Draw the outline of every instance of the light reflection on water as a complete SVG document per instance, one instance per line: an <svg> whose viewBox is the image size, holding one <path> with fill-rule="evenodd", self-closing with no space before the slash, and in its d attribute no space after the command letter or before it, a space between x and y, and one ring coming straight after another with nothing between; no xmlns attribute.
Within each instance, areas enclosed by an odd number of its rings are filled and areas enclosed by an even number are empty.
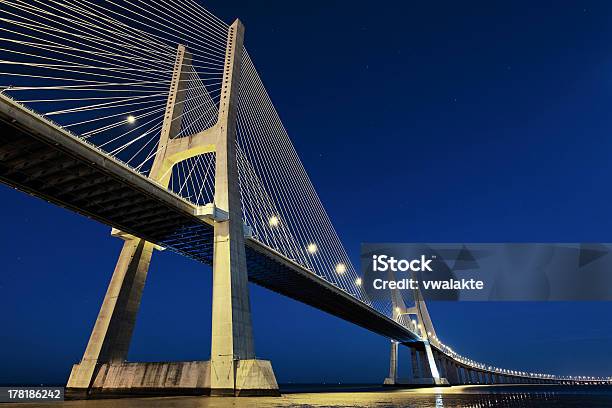
<svg viewBox="0 0 612 408"><path fill-rule="evenodd" d="M362 390L314 392L305 388L306 392L286 393L277 398L266 397L252 398L188 397L143 398L79 401L69 401L58 403L31 405L19 404L2 404L2 408L20 406L90 408L134 408L138 407L165 408L209 408L258 407L268 408L277 407L364 407L369 408L398 407L421 408L487 408L491 407L510 408L522 407L587 408L612 408L612 389L608 387L515 386L505 387L470 386L466 387L436 388L407 390L372 388Z"/></svg>

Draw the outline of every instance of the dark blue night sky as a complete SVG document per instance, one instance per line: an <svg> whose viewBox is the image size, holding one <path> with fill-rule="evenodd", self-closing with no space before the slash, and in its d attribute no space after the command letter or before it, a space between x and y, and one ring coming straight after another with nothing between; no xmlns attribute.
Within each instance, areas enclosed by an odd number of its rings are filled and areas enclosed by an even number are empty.
<svg viewBox="0 0 612 408"><path fill-rule="evenodd" d="M612 114L612 2L434 2L427 6L424 2L244 1L210 0L203 5L227 22L238 16L244 21L249 51L336 228L356 264L360 242L612 242L611 190ZM121 246L105 226L2 186L0 221L0 383L61 383L67 379L71 364L80 359ZM429 305L440 339L464 355L505 368L582 375L612 375L612 303L448 303ZM272 360L279 382L381 382L388 370L388 340L313 309L255 286L251 290L257 356ZM148 361L209 359L211 275L209 268L165 251L154 255L129 359Z"/></svg>

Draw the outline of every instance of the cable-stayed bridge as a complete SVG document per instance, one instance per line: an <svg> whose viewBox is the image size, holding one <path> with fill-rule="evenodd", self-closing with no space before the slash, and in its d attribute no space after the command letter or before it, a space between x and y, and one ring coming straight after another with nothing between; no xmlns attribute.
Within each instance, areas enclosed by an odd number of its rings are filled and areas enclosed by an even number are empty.
<svg viewBox="0 0 612 408"><path fill-rule="evenodd" d="M416 292L409 300L395 292L386 299L369 298L313 186L243 43L245 30L239 20L228 26L193 0L5 0L0 3L0 127L0 179L8 185L112 226L114 235L125 241L82 361L74 366L68 384L69 390L89 395L100 393L161 393L229 395L278 394L278 387L270 362L255 358L247 281L310 305L391 339L390 373L385 383L431 385L461 384L610 382L609 378L566 377L499 368L463 357L439 340L423 300ZM150 363L127 363L127 355L152 252L163 248L213 266L213 317L210 361ZM398 345L410 346L412 377L406 380L397 378Z"/></svg>

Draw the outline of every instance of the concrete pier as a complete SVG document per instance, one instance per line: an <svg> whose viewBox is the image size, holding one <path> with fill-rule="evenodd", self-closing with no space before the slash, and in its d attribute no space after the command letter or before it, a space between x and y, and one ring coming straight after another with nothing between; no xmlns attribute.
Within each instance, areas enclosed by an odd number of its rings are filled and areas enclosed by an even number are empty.
<svg viewBox="0 0 612 408"><path fill-rule="evenodd" d="M227 216L214 219L212 328L210 361L148 363L127 363L127 355L154 245L136 237L125 235L126 240L83 358L80 363L74 365L67 386L67 395L74 397L96 397L116 395L226 395L231 396L280 395L270 361L256 359L253 340L240 191L236 151L236 126L237 102L243 47L244 27L238 19L228 29L225 63L217 122L212 127L194 135L178 138L184 102L187 66L191 65L191 56L181 44L178 48L158 148L149 177L166 187L170 181L171 169L176 163L201 154L214 152L216 158L214 207Z"/></svg>
<svg viewBox="0 0 612 408"><path fill-rule="evenodd" d="M398 347L399 345L397 341L391 340L390 345L391 343L390 350L390 364L389 373L388 377L384 379L384 385L396 385L398 377L397 368L398 370Z"/></svg>
<svg viewBox="0 0 612 408"><path fill-rule="evenodd" d="M127 362L121 363L106 363L99 366L89 392L89 397L111 397L149 395L214 395L211 388L210 361L189 361L187 362L158 362L136 363ZM271 395L273 390L260 390L253 387L260 386L259 375L270 375L271 367L260 360L239 360L237 364L237 382L241 391L238 395ZM68 397L79 397L78 393L72 392ZM267 378L268 383L272 382L274 378Z"/></svg>
<svg viewBox="0 0 612 408"><path fill-rule="evenodd" d="M440 378L436 366L436 361L434 361L433 353L428 355L425 343L416 343L410 346L411 360L411 376L407 378L399 377L398 372L398 349L400 345L398 342L391 340L389 375L385 379L383 384L387 386L415 386L419 387L434 386L443 386L450 385L446 378ZM436 376L432 375L432 365L433 363Z"/></svg>
<svg viewBox="0 0 612 408"><path fill-rule="evenodd" d="M80 363L73 366L66 389L72 389L77 394L86 394L97 374L100 364L105 363L120 363L126 360L132 334L153 249L153 245L141 239L129 239L125 242L93 329L83 357Z"/></svg>

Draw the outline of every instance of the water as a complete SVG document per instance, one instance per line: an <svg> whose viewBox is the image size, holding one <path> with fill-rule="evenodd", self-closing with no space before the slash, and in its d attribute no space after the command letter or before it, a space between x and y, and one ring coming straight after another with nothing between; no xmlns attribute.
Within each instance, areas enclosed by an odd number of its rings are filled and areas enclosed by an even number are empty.
<svg viewBox="0 0 612 408"><path fill-rule="evenodd" d="M404 390L383 388L379 386L356 385L351 386L291 385L282 386L283 396L276 398L269 397L247 398L177 397L116 399L110 400L70 401L45 404L2 404L2 408L7 407L62 407L85 408L138 408L142 407L161 408L182 408L279 407L374 407L447 408L475 408L498 407L504 408L525 407L544 407L565 408L569 407L590 408L612 408L612 386L550 386L536 385L514 386L471 386Z"/></svg>

